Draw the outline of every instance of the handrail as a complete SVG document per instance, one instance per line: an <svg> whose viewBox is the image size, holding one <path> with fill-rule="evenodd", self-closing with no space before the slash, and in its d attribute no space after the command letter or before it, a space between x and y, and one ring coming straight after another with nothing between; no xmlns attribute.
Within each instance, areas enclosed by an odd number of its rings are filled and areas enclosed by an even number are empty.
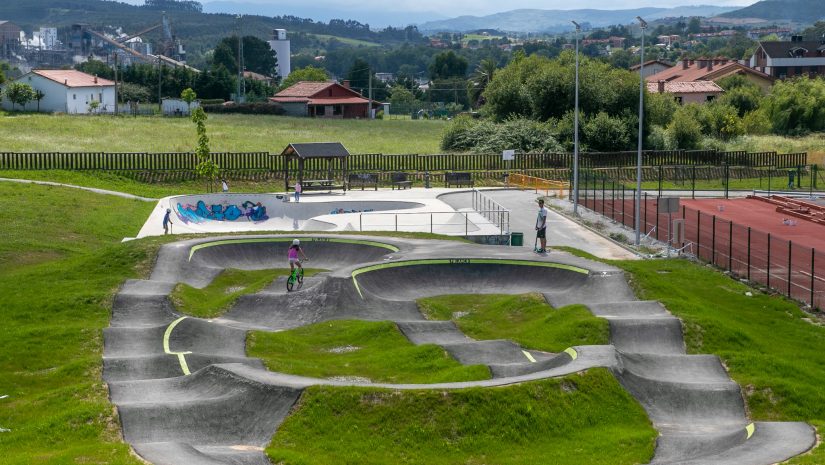
<svg viewBox="0 0 825 465"><path fill-rule="evenodd" d="M460 226L460 223L453 222L439 223L435 223L435 215L460 215L464 217L464 236L469 235L469 225L472 223L475 228L480 224L489 224L497 228L501 235L509 234L509 211L505 211L506 215L498 222L490 221L484 213L503 213L497 210L495 211L475 211L471 212L451 211L433 211L411 212L360 212L358 230L365 231L364 226L364 216L392 216L394 219L394 231L399 231L399 227L398 216L429 215L429 223L421 226L428 226L431 233L435 233L435 226ZM491 223L482 223L470 222L469 217L470 213L477 213ZM507 223L507 230L502 229L503 223Z"/></svg>
<svg viewBox="0 0 825 465"><path fill-rule="evenodd" d="M491 198L475 188L472 191L473 195L472 206L473 210L479 213L491 222L499 225L499 230L503 233L509 234L510 230L510 210L506 208Z"/></svg>
<svg viewBox="0 0 825 465"><path fill-rule="evenodd" d="M513 173L509 175L508 182L517 186L534 189L537 194L541 190L545 190L545 195L549 195L550 190L558 190L558 197L564 197L564 191L569 190L570 186L568 182L550 180L522 174Z"/></svg>

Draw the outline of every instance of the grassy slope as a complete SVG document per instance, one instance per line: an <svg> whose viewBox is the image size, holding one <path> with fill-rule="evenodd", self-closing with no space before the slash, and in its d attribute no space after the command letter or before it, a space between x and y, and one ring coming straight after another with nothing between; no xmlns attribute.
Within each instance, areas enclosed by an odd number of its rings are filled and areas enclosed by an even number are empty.
<svg viewBox="0 0 825 465"><path fill-rule="evenodd" d="M394 154L417 153L438 153L442 130L446 122L434 120L409 121L397 120L335 120L257 115L223 115L211 114L206 124L211 151L259 151L279 153L290 143L305 142L341 142L352 153L379 153ZM135 152L192 151L196 144L195 125L187 118L131 117L90 117L58 115L23 114L0 118L0 140L4 141L3 151L54 151L67 152L78 151Z"/></svg>
<svg viewBox="0 0 825 465"><path fill-rule="evenodd" d="M200 289L181 283L177 285L170 296L176 308L180 311L199 318L213 318L221 315L242 295L258 292L280 276L289 276L290 269L250 270L226 269L204 288ZM305 269L305 276L316 274L319 270Z"/></svg>
<svg viewBox="0 0 825 465"><path fill-rule="evenodd" d="M262 358L269 370L307 376L325 378L345 376L366 378L375 382L406 383L426 383L464 381L486 379L491 376L487 367L481 365L463 366L453 359L440 347L433 345L415 346L401 333L393 322L329 321L278 333L250 332L248 343L249 356Z"/></svg>
<svg viewBox="0 0 825 465"><path fill-rule="evenodd" d="M448 391L394 391L363 388L310 388L301 399L297 411L284 422L266 452L274 462L285 465L344 464L473 464L608 464L612 465L646 463L652 455L655 435L643 411L604 368L582 374L501 388Z"/></svg>
<svg viewBox="0 0 825 465"><path fill-rule="evenodd" d="M593 316L584 306L576 305L555 309L549 306L540 294L514 295L453 295L422 299L418 301L420 308L428 318L439 320L453 320L466 335L479 340L502 339L511 339L526 348L554 352L560 352L573 345L607 344L609 339L609 330L607 321Z"/></svg>
<svg viewBox="0 0 825 465"><path fill-rule="evenodd" d="M818 426L825 426L825 368L822 363L825 346L825 328L811 323L794 302L762 294L719 273L683 260L617 262L633 274L632 283L636 287L639 298L659 300L673 313L683 319L688 352L717 354L723 359L733 379L742 385L750 415L756 420L805 421ZM812 455L795 459L791 464L825 463L825 449L821 448ZM749 291L753 293L751 298L744 294Z"/></svg>
<svg viewBox="0 0 825 465"><path fill-rule="evenodd" d="M3 225L0 243L0 293L4 296L1 308L4 319L0 340L0 394L10 396L0 401L0 427L12 430L0 434L0 450L4 464L68 463L138 464L122 441L105 386L101 383L102 328L108 326L110 299L124 279L144 274L155 252L152 240L119 245L121 237L135 234L153 205L65 189L0 183L0 197L7 200L0 217Z"/></svg>

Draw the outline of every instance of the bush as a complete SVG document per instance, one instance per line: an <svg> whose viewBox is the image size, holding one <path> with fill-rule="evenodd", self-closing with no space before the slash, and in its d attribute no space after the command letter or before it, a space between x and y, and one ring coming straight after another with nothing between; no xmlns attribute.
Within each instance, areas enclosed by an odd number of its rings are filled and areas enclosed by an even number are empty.
<svg viewBox="0 0 825 465"><path fill-rule="evenodd" d="M441 145L441 150L452 151L469 151L475 144L471 137L472 130L475 124L473 120L468 116L461 115L450 122L445 128L442 136Z"/></svg>
<svg viewBox="0 0 825 465"><path fill-rule="evenodd" d="M771 93L765 100L763 104L774 131L779 134L788 135L802 135L809 132L825 130L825 79L821 78L811 79L803 77L777 82L774 86Z"/></svg>
<svg viewBox="0 0 825 465"><path fill-rule="evenodd" d="M761 91L758 87L738 87L725 93L718 99L718 103L730 105L736 109L740 117L759 108L762 102L763 98Z"/></svg>
<svg viewBox="0 0 825 465"><path fill-rule="evenodd" d="M646 147L653 150L668 150L668 138L666 129L661 126L655 125L651 127L649 135L648 135Z"/></svg>
<svg viewBox="0 0 825 465"><path fill-rule="evenodd" d="M522 153L531 152L554 152L563 150L554 136L551 124L537 122L524 118L512 118L498 124L488 120L474 120L468 116L460 116L452 121L445 130L440 147L444 150L455 151L470 151L478 153L497 153L507 149L512 149Z"/></svg>
<svg viewBox="0 0 825 465"><path fill-rule="evenodd" d="M764 110L755 110L757 111L752 111L744 115L742 121L745 133L753 135L765 135L771 133L772 127L771 122Z"/></svg>
<svg viewBox="0 0 825 465"><path fill-rule="evenodd" d="M689 150L697 148L702 138L702 132L700 124L693 118L685 115L691 111L681 111L689 107L684 107L676 113L672 122L667 126L666 133L667 149L682 149Z"/></svg>
<svg viewBox="0 0 825 465"><path fill-rule="evenodd" d="M220 105L222 104L226 101L222 99L200 99L201 106L206 105Z"/></svg>
<svg viewBox="0 0 825 465"><path fill-rule="evenodd" d="M590 150L599 151L623 150L629 148L631 138L626 123L622 118L609 116L606 112L599 112L595 117L587 118L583 128L586 142Z"/></svg>
<svg viewBox="0 0 825 465"><path fill-rule="evenodd" d="M286 113L280 105L273 103L245 103L241 104L219 105L201 105L207 113L240 114L276 115L282 115Z"/></svg>
<svg viewBox="0 0 825 465"><path fill-rule="evenodd" d="M744 127L736 109L733 106L719 102L707 105L705 113L710 130L704 133L723 140L729 140L744 134Z"/></svg>

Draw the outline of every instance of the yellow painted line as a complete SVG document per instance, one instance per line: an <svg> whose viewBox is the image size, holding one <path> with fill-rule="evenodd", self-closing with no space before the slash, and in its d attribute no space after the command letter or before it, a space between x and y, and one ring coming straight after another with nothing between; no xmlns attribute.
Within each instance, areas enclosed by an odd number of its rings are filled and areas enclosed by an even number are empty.
<svg viewBox="0 0 825 465"><path fill-rule="evenodd" d="M532 266L567 270L586 275L590 273L589 270L571 265L549 262L544 262L524 260L492 259L477 259L450 258L446 259L429 259L402 261L374 265L354 270L352 274L353 283L361 298L365 299L356 278L358 275L376 270L419 265L441 265L482 264L513 265L520 266Z"/></svg>
<svg viewBox="0 0 825 465"><path fill-rule="evenodd" d="M576 360L578 358L578 354L576 350L571 347L564 350L564 352L571 356L572 360Z"/></svg>
<svg viewBox="0 0 825 465"><path fill-rule="evenodd" d="M747 438L748 439L750 439L754 433L755 431L755 425L754 423L750 423L750 424L746 426Z"/></svg>
<svg viewBox="0 0 825 465"><path fill-rule="evenodd" d="M535 363L536 361L535 359L528 351L522 350L523 353L526 357L531 363Z"/></svg>
<svg viewBox="0 0 825 465"><path fill-rule="evenodd" d="M165 331L163 341L164 353L171 355L177 355L183 374L187 376L191 374L187 363L185 359L185 354L191 354L191 351L179 352L174 352L170 350L169 341L173 330L179 323L188 317L180 317L169 325Z"/></svg>
<svg viewBox="0 0 825 465"><path fill-rule="evenodd" d="M284 237L280 238L261 238L239 239L232 239L209 242L196 245L191 248L188 260L190 261L196 251L206 248L215 246L237 244L260 243L273 243L290 242L295 238L291 237ZM327 238L307 238L299 237L301 241L308 242L328 242L365 245L384 248L392 252L399 252L398 248L392 245L374 241L351 239Z"/></svg>

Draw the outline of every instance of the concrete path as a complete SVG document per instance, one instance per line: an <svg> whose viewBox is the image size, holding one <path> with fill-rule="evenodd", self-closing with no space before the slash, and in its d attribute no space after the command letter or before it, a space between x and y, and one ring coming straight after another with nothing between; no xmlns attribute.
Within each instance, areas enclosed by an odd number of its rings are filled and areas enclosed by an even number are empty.
<svg viewBox="0 0 825 465"><path fill-rule="evenodd" d="M638 259L637 255L593 232L586 229L551 209L548 218L548 246L567 246L579 249L601 258L610 259ZM505 189L493 190L480 190L485 195L491 198L510 211L510 230L524 233L523 247L533 250L535 242L535 225L538 207L535 200L540 196L530 191ZM456 209L472 207L472 194L467 192L441 194L438 198Z"/></svg>
<svg viewBox="0 0 825 465"><path fill-rule="evenodd" d="M156 202L158 199L142 197L126 193L102 189L53 182L5 178L0 178L0 182L10 182L42 185L62 187L77 189L105 195L110 195L147 202Z"/></svg>
<svg viewBox="0 0 825 465"><path fill-rule="evenodd" d="M225 268L260 269L283 267L285 249L294 236L243 236L192 240L163 245L150 279L125 282L113 303L111 326L104 331L104 376L121 420L124 437L141 457L155 464L268 464L263 451L306 387L316 385L371 386L395 389L453 389L500 386L574 373L594 367L607 367L644 408L660 434L652 464L763 465L780 462L810 449L816 441L813 429L805 423L750 423L739 387L731 380L717 357L685 354L680 322L658 303L637 301L619 269L558 252L540 256L523 247L484 246L444 241L313 235L301 238L313 265L332 271L307 278L301 290L288 293L279 279L259 293L239 299L225 316L210 321L178 315L167 297L178 281L202 288ZM413 344L438 343L460 363L488 365L493 378L481 381L424 385L346 382L267 372L260 361L244 355L247 329L276 330L336 319L393 320ZM453 323L426 320L417 309L415 299L431 295L479 293L520 293L541 292L554 307L580 302L610 322L611 345L579 346L554 354L533 350L506 340L477 341L464 336Z"/></svg>

